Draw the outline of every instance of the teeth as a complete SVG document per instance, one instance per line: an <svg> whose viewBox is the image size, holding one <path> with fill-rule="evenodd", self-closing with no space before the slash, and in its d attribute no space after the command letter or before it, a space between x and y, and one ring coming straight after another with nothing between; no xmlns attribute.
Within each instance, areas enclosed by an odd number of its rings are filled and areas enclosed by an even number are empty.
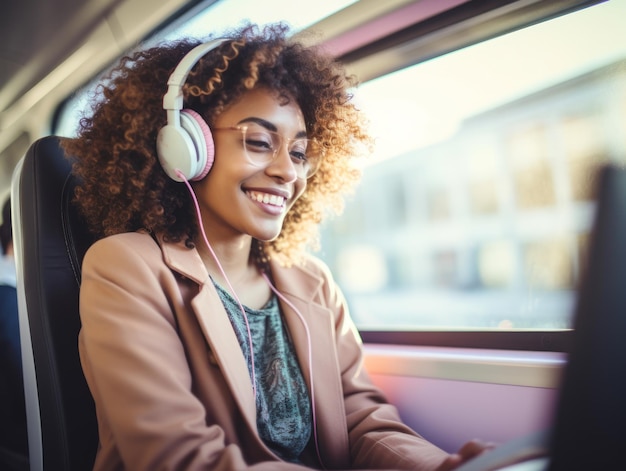
<svg viewBox="0 0 626 471"><path fill-rule="evenodd" d="M256 192L247 192L248 197L255 201L276 206L283 206L285 201L284 197L271 194Z"/></svg>

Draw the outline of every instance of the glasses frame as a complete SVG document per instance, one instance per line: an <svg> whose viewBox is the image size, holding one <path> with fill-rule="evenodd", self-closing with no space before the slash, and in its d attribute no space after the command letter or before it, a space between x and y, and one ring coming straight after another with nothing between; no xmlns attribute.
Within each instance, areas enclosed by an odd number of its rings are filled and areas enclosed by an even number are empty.
<svg viewBox="0 0 626 471"><path fill-rule="evenodd" d="M262 127L262 130L272 136L272 144L277 141L277 145L272 148L272 157L266 160L260 160L252 157L246 144L246 134L250 126L228 126L226 127L211 127L211 131L237 131L241 133L242 137L241 145L249 161L256 165L265 165L274 161L283 147L293 142L305 141L307 143L306 148L306 162L310 164L305 175L297 172L301 168L293 158L291 160L294 164L297 174L297 178L306 180L315 174L319 168L321 160L316 152L309 149L312 144L315 148L316 140L304 137L300 138L288 138L277 132ZM251 153L260 156L263 153ZM287 148L288 154L290 151L289 146Z"/></svg>

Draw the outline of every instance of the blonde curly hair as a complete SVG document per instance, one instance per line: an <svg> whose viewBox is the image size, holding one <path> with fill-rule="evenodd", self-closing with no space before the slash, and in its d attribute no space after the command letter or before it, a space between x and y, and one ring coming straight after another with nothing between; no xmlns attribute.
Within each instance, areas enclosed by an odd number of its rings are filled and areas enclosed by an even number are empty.
<svg viewBox="0 0 626 471"><path fill-rule="evenodd" d="M356 85L355 78L347 75L343 67L330 56L318 49L287 38L288 28L281 23L260 28L250 24L225 36L227 41L205 55L192 69L183 88L184 108L196 110L211 126L217 116L246 92L257 87L269 88L286 102L295 100L304 115L308 136L317 142L321 155L320 169L308 180L306 190L286 216L280 235L270 242L254 241L253 250L258 263L264 263L273 256L288 265L297 261L306 248L319 249L318 226L324 216L342 211L345 194L352 190L361 175L355 160L371 152L371 140L366 128L366 120L352 100L352 90ZM157 133L166 123L166 114L162 107L162 99L167 89L167 79L182 57L200 42L188 39L161 45L124 57L98 88L91 115L81 118L78 138L63 140L64 150L74 159L73 170L80 180L75 199L92 232L98 237L142 229L163 234L171 241L185 240L188 246L192 246L199 229L190 197L185 186L168 178L157 160L156 145Z"/></svg>

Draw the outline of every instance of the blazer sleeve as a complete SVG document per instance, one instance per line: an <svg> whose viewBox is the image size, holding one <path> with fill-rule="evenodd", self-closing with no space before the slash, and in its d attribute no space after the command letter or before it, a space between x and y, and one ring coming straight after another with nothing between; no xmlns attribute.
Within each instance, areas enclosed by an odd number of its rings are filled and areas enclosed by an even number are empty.
<svg viewBox="0 0 626 471"><path fill-rule="evenodd" d="M364 367L362 343L359 333L350 316L345 298L326 266L318 262L324 280L323 287L325 302L335 315L335 329L338 358L340 365L352 464L353 468L374 469L402 469L416 471L431 471L436 469L449 454L429 442L403 423L396 408L387 401L382 391L372 383Z"/></svg>
<svg viewBox="0 0 626 471"><path fill-rule="evenodd" d="M84 259L80 303L82 329L80 335L81 362L96 405L101 443L95 469L124 469L136 471L163 469L208 470L305 470L302 466L274 461L248 466L238 445L225 443L223 430L217 425L206 423L204 406L192 392L192 378L183 346L179 338L173 313L174 305L182 302L174 275L163 263L160 249L147 235L134 234L103 239L90 248Z"/></svg>

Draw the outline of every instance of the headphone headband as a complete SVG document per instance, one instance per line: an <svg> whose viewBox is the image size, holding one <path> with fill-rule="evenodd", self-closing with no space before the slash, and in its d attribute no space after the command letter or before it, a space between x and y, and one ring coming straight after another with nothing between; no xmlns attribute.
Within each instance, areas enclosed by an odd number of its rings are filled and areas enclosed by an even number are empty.
<svg viewBox="0 0 626 471"><path fill-rule="evenodd" d="M168 90L163 99L163 108L166 110L182 110L182 88L190 71L203 56L226 41L226 39L217 39L199 45L195 47L187 53L179 63L168 79Z"/></svg>

